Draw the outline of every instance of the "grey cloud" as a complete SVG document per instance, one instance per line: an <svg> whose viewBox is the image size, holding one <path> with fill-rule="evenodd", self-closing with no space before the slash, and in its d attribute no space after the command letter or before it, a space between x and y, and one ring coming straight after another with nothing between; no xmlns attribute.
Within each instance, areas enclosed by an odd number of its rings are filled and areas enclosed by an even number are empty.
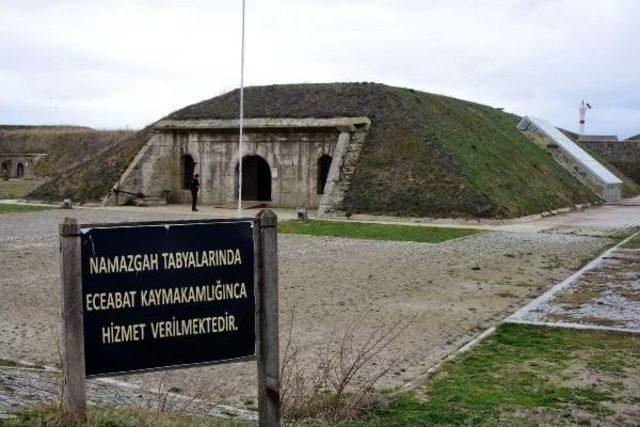
<svg viewBox="0 0 640 427"><path fill-rule="evenodd" d="M377 81L441 93L501 107L520 114L538 115L567 128L576 129L577 103L584 97L595 103L587 121L590 131L629 135L640 131L640 84L637 71L640 67L640 2L632 0L571 0L421 1L397 0L341 1L247 0L247 84L328 81ZM3 121L42 123L77 120L82 124L105 127L142 126L172 110L237 86L239 79L239 1L148 1L128 2L24 2L15 2L0 18L0 78L7 82L0 106Z"/></svg>

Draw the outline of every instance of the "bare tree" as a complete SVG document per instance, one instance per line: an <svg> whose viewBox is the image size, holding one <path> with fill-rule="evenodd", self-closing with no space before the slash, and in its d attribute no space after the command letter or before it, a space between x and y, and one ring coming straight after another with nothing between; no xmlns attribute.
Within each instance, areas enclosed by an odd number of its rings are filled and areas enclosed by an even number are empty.
<svg viewBox="0 0 640 427"><path fill-rule="evenodd" d="M353 322L341 335L336 328L328 336L324 345L314 363L305 365L301 360L300 347L295 345L292 338L295 316L292 311L281 366L281 398L284 416L290 424L306 419L322 419L332 421L340 421L355 418L366 409L383 403L382 396L376 390L375 385L403 359L398 356L384 363L380 363L380 353L388 348L401 334L407 322L398 321L390 327L377 329L365 334L363 339L358 339L358 322Z"/></svg>

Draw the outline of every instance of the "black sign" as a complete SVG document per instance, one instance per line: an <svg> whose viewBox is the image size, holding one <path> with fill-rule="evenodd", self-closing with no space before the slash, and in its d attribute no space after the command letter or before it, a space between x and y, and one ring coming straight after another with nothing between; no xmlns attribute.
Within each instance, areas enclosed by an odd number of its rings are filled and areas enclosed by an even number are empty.
<svg viewBox="0 0 640 427"><path fill-rule="evenodd" d="M239 220L103 225L85 225L81 227L83 310L86 374L92 376L233 360L255 356L254 241L255 220Z"/></svg>

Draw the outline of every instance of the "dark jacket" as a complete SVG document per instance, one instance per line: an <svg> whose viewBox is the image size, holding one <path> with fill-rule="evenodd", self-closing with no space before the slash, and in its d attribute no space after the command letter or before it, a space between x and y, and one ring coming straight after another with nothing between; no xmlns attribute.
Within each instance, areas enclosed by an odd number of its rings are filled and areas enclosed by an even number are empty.
<svg viewBox="0 0 640 427"><path fill-rule="evenodd" d="M191 181L190 184L190 189L192 193L197 193L200 187L199 179L194 177Z"/></svg>

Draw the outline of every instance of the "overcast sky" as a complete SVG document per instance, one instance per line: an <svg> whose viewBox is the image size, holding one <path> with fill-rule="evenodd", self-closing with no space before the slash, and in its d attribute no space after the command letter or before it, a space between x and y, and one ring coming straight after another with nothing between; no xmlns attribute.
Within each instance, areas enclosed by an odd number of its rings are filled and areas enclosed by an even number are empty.
<svg viewBox="0 0 640 427"><path fill-rule="evenodd" d="M387 1L247 0L245 84L249 85L302 82L371 81L414 88L484 103L520 114L538 116L572 130L577 130L577 107L583 97L594 106L587 117L587 132L617 134L627 137L640 131L640 0L391 0ZM56 1L0 0L0 123L27 124L79 124L102 128L139 128L181 107L225 92L239 86L241 0Z"/></svg>

